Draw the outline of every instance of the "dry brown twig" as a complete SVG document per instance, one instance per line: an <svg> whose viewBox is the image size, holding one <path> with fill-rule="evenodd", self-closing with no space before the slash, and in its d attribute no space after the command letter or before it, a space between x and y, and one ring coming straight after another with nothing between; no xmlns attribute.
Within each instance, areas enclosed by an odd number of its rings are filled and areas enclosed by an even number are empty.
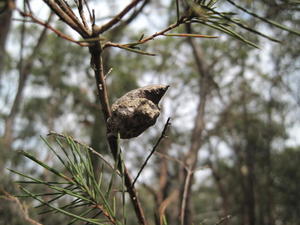
<svg viewBox="0 0 300 225"><path fill-rule="evenodd" d="M14 202L19 208L21 213L25 220L29 222L30 224L37 225L42 225L42 224L29 217L28 212L28 207L24 204L16 197L1 189L0 188L0 193L4 194L1 196L0 197L1 198Z"/></svg>
<svg viewBox="0 0 300 225"><path fill-rule="evenodd" d="M53 27L48 23L41 20L37 18L32 14L31 13L27 13L23 11L18 8L15 9L20 13L21 16L30 18L32 20L27 22L32 22L43 26L50 30L60 37L68 41L78 44L78 45L86 47L90 45L87 43L82 43L82 41L79 41L75 40L71 37L63 33L57 29L56 29Z"/></svg>
<svg viewBox="0 0 300 225"><path fill-rule="evenodd" d="M135 47L135 46L143 44L149 41L154 39L159 36L166 35L164 34L171 30L177 27L182 24L187 20L185 19L187 18L183 17L180 19L175 23L170 25L166 28L149 36L145 38L143 38L137 42L130 43L124 44L119 44L110 42L106 42L103 46L103 50L104 49L108 47L115 47L124 48Z"/></svg>
<svg viewBox="0 0 300 225"><path fill-rule="evenodd" d="M84 13L83 6L83 0L79 0L74 2L77 4L77 7L81 18L81 20L83 24L86 29L90 29L88 27Z"/></svg>
<svg viewBox="0 0 300 225"><path fill-rule="evenodd" d="M49 7L62 21L68 25L74 30L78 33L84 38L92 37L90 36L92 35L91 31L87 30L84 26L79 20L72 10L68 5L61 3L65 1L59 0L60 1L48 0L44 0L44 1Z"/></svg>
<svg viewBox="0 0 300 225"><path fill-rule="evenodd" d="M179 192L176 188L160 205L159 208L159 216L160 224L164 224L163 222L165 214L165 212L168 206L178 198Z"/></svg>
<svg viewBox="0 0 300 225"><path fill-rule="evenodd" d="M107 41L103 46L103 50L104 49L108 47L128 48L136 47L137 46L145 43L154 39L159 36L165 36L184 37L203 38L217 38L217 36L203 35L199 34L179 33L171 33L167 34L167 32L168 32L183 24L184 24L190 19L184 16L183 16L175 23L170 25L166 28L147 37L143 38L136 42L123 44L115 43Z"/></svg>

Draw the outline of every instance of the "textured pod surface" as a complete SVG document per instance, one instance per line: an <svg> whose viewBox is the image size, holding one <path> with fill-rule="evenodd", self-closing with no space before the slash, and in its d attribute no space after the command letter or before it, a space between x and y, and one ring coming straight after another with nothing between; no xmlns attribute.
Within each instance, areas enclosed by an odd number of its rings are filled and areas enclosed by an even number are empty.
<svg viewBox="0 0 300 225"><path fill-rule="evenodd" d="M158 104L160 100L167 90L169 86L165 85L152 85L136 89L129 92L117 100L112 106L112 116L108 119L108 123L111 133L115 135L119 132L122 139L127 139L131 138L136 137L146 130L146 129L155 124L157 119L160 114L160 110Z"/></svg>

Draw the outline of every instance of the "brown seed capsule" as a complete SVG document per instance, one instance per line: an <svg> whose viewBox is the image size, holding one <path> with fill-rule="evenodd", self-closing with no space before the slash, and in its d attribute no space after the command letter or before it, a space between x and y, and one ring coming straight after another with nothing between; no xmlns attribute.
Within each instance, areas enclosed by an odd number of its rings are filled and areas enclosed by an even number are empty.
<svg viewBox="0 0 300 225"><path fill-rule="evenodd" d="M112 116L108 120L108 126L110 130L110 134L116 135L119 131L121 139L128 139L139 136L143 132L148 128L153 125L154 125L157 119L160 114L160 108L157 106L160 100L168 89L169 85L150 85L145 87L144 87L133 90L129 92L117 100L112 106Z"/></svg>

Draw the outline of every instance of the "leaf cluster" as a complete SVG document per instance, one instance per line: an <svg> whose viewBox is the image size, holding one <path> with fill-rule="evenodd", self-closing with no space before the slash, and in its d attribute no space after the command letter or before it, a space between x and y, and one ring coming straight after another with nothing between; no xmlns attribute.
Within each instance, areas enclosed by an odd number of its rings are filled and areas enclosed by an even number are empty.
<svg viewBox="0 0 300 225"><path fill-rule="evenodd" d="M37 207L43 209L40 213L60 213L72 218L68 224L72 224L81 221L91 224L123 224L121 221L120 211L117 193L125 194L122 182L117 182L116 178L121 174L101 156L102 164L98 177L94 171L90 155L96 152L89 147L82 144L70 137L53 133L50 136L54 136L54 140L58 149L52 146L44 137L43 140L54 155L63 169L59 170L57 165L51 165L44 163L28 152L23 151L20 153L35 163L48 172L54 175L55 180L40 179L12 169L10 171L26 179L24 180L19 180L20 188L26 194L19 197L28 197L36 200L41 204ZM44 186L46 191L43 193L34 193L26 187L27 184ZM105 185L105 166L113 171L108 185Z"/></svg>

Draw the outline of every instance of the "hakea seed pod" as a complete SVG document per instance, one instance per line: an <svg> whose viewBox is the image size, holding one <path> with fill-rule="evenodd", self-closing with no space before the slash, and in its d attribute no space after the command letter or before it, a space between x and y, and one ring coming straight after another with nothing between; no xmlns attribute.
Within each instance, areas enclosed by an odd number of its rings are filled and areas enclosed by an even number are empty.
<svg viewBox="0 0 300 225"><path fill-rule="evenodd" d="M119 133L121 139L128 139L133 138L138 136L151 126L155 124L157 119L160 114L160 109L158 105L159 102L167 90L170 85L150 85L142 88L135 89L127 93L117 100L111 107L112 113L111 117L107 121L108 124L109 134L115 136Z"/></svg>

